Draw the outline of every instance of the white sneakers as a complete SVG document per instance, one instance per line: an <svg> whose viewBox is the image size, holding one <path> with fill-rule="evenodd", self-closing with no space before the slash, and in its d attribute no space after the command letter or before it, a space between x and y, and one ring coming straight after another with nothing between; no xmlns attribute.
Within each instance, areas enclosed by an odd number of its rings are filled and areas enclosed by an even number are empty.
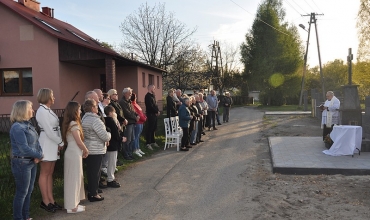
<svg viewBox="0 0 370 220"><path fill-rule="evenodd" d="M140 150L142 149L138 149L138 151L141 155L145 155L146 154L142 151Z"/></svg>
<svg viewBox="0 0 370 220"><path fill-rule="evenodd" d="M78 205L75 210L71 209L67 209L67 213L72 214L79 213L80 212L84 212L85 211L85 207L86 206Z"/></svg>
<svg viewBox="0 0 370 220"><path fill-rule="evenodd" d="M140 157L142 157L142 156L138 150L133 153Z"/></svg>
<svg viewBox="0 0 370 220"><path fill-rule="evenodd" d="M156 143L154 143L151 145L157 148L159 148L158 144Z"/></svg>

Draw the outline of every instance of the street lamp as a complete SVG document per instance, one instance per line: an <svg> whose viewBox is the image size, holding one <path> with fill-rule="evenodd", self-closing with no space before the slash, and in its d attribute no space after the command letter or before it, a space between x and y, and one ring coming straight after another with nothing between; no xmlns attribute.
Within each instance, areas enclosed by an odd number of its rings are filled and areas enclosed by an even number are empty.
<svg viewBox="0 0 370 220"><path fill-rule="evenodd" d="M306 31L307 32L308 32L308 38L306 47L306 51L304 56L304 60L303 73L301 85L301 91L300 95L299 106L303 105L302 104L303 91L304 91L305 78L307 62L308 48L309 44L310 34L311 25L309 25L309 29L308 31L304 28L306 27L302 24L299 24L299 28L300 27Z"/></svg>
<svg viewBox="0 0 370 220"><path fill-rule="evenodd" d="M307 33L307 30L306 30L304 25L303 24L299 24L299 28L300 27L306 31Z"/></svg>

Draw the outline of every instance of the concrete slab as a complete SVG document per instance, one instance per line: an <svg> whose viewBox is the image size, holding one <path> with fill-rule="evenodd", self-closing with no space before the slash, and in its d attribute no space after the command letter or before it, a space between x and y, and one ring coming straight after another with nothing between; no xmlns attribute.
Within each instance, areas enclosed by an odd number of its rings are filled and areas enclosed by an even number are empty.
<svg viewBox="0 0 370 220"><path fill-rule="evenodd" d="M311 115L311 111L267 111L266 110L265 115Z"/></svg>
<svg viewBox="0 0 370 220"><path fill-rule="evenodd" d="M304 175L315 174L313 175L322 174L332 174L355 175L370 175L370 152L361 152L361 154L356 154L352 156L333 156L325 155L322 151L326 149L321 137L268 137L273 171L275 173Z"/></svg>

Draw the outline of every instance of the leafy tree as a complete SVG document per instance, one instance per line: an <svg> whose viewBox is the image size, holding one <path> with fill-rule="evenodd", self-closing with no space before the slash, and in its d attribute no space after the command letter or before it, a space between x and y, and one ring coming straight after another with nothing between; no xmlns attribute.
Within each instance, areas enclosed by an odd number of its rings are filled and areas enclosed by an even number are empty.
<svg viewBox="0 0 370 220"><path fill-rule="evenodd" d="M241 60L244 65L245 69L244 73L249 83L249 88L253 90L260 90L267 104L281 105L285 103L287 96L292 96L296 97L299 92L299 85L291 83L297 81L295 74L303 62L303 50L300 38L296 27L284 22L285 12L282 6L282 0L264 0L257 10L257 14L252 27L246 35L246 40L241 46Z"/></svg>
<svg viewBox="0 0 370 220"><path fill-rule="evenodd" d="M176 19L173 13L165 11L165 4L158 3L152 7L146 3L141 5L138 10L127 16L120 26L124 38L123 49L127 53L134 53L140 61L144 62L150 65L165 69L169 66L175 63L177 58L185 51L189 50L193 44L190 42L190 36L197 30L195 28L191 30L187 28L185 24Z"/></svg>
<svg viewBox="0 0 370 220"><path fill-rule="evenodd" d="M357 24L359 44L358 49L357 59L361 62L370 60L370 28L369 30L370 22L370 1L368 0L360 0L360 6L357 18Z"/></svg>
<svg viewBox="0 0 370 220"><path fill-rule="evenodd" d="M366 96L369 96L370 94L370 63L368 62L357 62L357 63L353 65L353 83L359 85L359 92L360 100L364 100Z"/></svg>

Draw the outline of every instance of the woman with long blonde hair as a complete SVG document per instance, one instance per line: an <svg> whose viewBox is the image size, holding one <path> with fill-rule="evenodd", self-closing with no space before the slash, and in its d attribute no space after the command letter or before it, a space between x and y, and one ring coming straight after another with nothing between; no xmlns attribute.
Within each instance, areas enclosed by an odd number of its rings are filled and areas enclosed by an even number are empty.
<svg viewBox="0 0 370 220"><path fill-rule="evenodd" d="M86 199L85 198L83 175L82 158L86 158L88 155L88 150L83 141L84 139L80 116L81 112L81 105L77 102L72 101L67 104L66 110L65 108L62 129L62 138L67 147L65 152L64 159L64 206L68 213L76 213L85 211L85 206L79 205L80 200Z"/></svg>

